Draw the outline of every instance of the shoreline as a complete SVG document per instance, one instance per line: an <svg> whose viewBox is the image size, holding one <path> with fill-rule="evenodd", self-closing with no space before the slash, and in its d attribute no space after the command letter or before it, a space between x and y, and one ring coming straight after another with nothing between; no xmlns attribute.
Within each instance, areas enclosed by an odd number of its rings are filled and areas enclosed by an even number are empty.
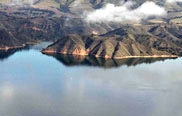
<svg viewBox="0 0 182 116"><path fill-rule="evenodd" d="M9 51L7 50L15 49L22 48L26 46L26 44L22 44L24 45L11 47L7 46L2 48L0 48L0 51Z"/></svg>
<svg viewBox="0 0 182 116"><path fill-rule="evenodd" d="M177 58L180 56L174 55L158 55L144 56L128 56L114 57L110 57L106 55L107 56L101 56L89 54L76 54L72 53L72 54L64 52L59 52L51 50L47 50L43 49L41 52L45 54L59 54L70 55L85 56L93 56L97 58L112 59L120 59L135 58Z"/></svg>
<svg viewBox="0 0 182 116"><path fill-rule="evenodd" d="M39 43L38 41L38 43L28 42L25 44L24 44L17 46L12 47L8 46L4 47L1 48L0 46L0 51L8 51L9 50L22 48L26 47L28 45L35 45Z"/></svg>

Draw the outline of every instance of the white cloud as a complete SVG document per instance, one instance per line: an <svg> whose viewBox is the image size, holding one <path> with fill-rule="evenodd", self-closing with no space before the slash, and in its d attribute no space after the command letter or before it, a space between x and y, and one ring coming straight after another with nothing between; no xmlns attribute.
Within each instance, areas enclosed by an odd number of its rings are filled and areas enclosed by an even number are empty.
<svg viewBox="0 0 182 116"><path fill-rule="evenodd" d="M26 4L33 5L33 3L37 0L12 0L10 4L8 5L22 5Z"/></svg>
<svg viewBox="0 0 182 116"><path fill-rule="evenodd" d="M82 5L82 1L80 0L75 0L73 3L73 7L78 7Z"/></svg>
<svg viewBox="0 0 182 116"><path fill-rule="evenodd" d="M173 3L178 2L182 2L182 0L166 0L167 3Z"/></svg>
<svg viewBox="0 0 182 116"><path fill-rule="evenodd" d="M166 14L166 12L164 8L157 5L153 2L150 2L148 1L144 3L139 7L135 9L131 9L132 5L133 7L133 2L126 2L126 3L119 6L115 6L114 4L108 4L104 7L100 9L94 11L87 14L85 19L86 19L87 22L116 22L133 21L142 21L140 20L145 19L151 16L162 16Z"/></svg>

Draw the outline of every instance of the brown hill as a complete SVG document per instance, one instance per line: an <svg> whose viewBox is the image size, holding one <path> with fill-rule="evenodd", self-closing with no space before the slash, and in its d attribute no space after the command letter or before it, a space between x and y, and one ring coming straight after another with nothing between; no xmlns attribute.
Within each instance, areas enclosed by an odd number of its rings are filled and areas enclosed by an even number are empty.
<svg viewBox="0 0 182 116"><path fill-rule="evenodd" d="M40 16L36 17L26 17L14 16L10 15L5 12L0 12L0 34L1 32L0 39L0 49L9 48L15 48L18 46L24 46L24 44L35 43L42 41L55 41L61 38L70 34L74 34L89 35L96 29L100 33L106 32L114 28L118 27L117 24L110 24L113 26L107 25L87 24L87 23L78 18L71 18L63 16L59 17L44 17ZM33 11L36 10L34 8ZM28 9L31 10L33 10L32 9Z"/></svg>
<svg viewBox="0 0 182 116"><path fill-rule="evenodd" d="M42 51L44 53L59 53L64 54L85 55L90 55L98 57L108 58L112 58L116 59L134 57L175 57L181 55L182 55L182 48L177 43L180 39L176 41L174 41L159 37L149 32L146 27L140 27L126 26L122 27L122 28L112 31L100 36L88 36L72 35L64 37L59 40ZM146 28L145 32L144 30Z"/></svg>

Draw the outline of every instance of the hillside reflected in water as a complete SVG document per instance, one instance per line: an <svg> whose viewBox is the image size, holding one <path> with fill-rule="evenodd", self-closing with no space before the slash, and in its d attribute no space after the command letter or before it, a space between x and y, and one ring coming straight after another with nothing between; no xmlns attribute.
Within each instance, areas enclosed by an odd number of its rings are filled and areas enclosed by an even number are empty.
<svg viewBox="0 0 182 116"><path fill-rule="evenodd" d="M0 60L4 60L11 56L17 52L24 50L28 50L31 48L28 46L25 47L16 49L12 49L5 51L1 51L0 49Z"/></svg>
<svg viewBox="0 0 182 116"><path fill-rule="evenodd" d="M93 56L81 56L71 55L55 54L47 54L45 55L51 56L58 60L60 62L67 66L93 66L107 68L119 67L125 65L130 66L134 66L145 63L145 64L149 64L159 61L164 61L168 59L177 59L175 58L136 58L120 59L111 59L97 58Z"/></svg>
<svg viewBox="0 0 182 116"><path fill-rule="evenodd" d="M30 51L28 50L32 49L40 51L44 48L48 46L48 45L52 43L50 42L42 42L42 43L35 45L28 45L22 48L15 49L11 49L6 51L1 51L0 49L0 61L3 60L5 60L17 52L24 51Z"/></svg>

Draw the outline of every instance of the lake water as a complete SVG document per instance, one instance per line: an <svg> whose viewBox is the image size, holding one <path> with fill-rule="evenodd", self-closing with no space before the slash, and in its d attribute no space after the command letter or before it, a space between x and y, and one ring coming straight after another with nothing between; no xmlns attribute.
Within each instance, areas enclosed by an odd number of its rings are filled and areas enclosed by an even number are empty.
<svg viewBox="0 0 182 116"><path fill-rule="evenodd" d="M79 57L56 55L45 55L38 51L43 47L38 45L30 48L9 51L5 53L0 52L0 116L182 116L182 69L182 58L174 59L136 59L114 60L109 60L99 59L92 57L81 58Z"/></svg>

